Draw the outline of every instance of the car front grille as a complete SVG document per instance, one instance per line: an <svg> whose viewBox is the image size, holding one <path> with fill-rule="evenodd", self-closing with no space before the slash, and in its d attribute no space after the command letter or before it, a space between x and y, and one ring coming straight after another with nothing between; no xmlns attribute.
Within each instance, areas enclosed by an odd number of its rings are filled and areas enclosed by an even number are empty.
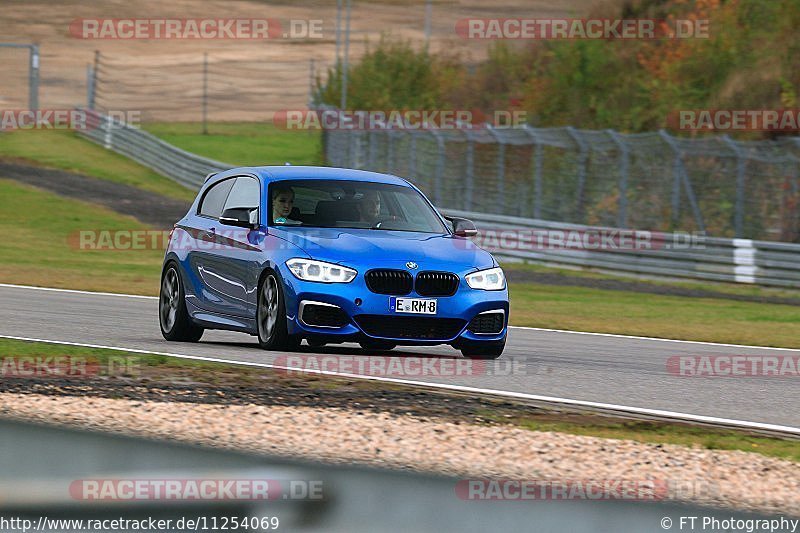
<svg viewBox="0 0 800 533"><path fill-rule="evenodd" d="M402 270L380 269L376 269L367 272L365 276L366 284L370 291L380 294L395 295L405 295L411 292L413 284L412 276L407 272Z"/></svg>
<svg viewBox="0 0 800 533"><path fill-rule="evenodd" d="M376 337L401 339L436 340L448 340L454 338L465 325L465 321L457 318L409 317L404 317L380 315L356 315L354 319L361 329L370 336Z"/></svg>
<svg viewBox="0 0 800 533"><path fill-rule="evenodd" d="M416 292L423 296L451 296L457 291L459 283L459 277L452 273L446 272L423 271L418 274L416 278L415 287Z"/></svg>
<svg viewBox="0 0 800 533"><path fill-rule="evenodd" d="M342 309L336 306L321 305L309 303L303 306L302 317L302 322L309 326L326 327L331 327L335 328L342 327L349 322L348 317Z"/></svg>
<svg viewBox="0 0 800 533"><path fill-rule="evenodd" d="M496 334L502 331L504 324L504 314L501 312L493 312L489 313L483 313L475 316L470 322L468 329L470 332L478 334Z"/></svg>

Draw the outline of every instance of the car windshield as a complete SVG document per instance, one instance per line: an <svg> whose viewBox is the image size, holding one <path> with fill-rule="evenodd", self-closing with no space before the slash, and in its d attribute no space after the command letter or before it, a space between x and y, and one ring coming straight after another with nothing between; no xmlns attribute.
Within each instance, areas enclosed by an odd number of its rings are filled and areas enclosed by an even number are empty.
<svg viewBox="0 0 800 533"><path fill-rule="evenodd" d="M350 180L310 180L290 180L271 183L269 190L269 200L270 226L293 226L388 230L433 233L448 233L447 229L425 198L412 187Z"/></svg>

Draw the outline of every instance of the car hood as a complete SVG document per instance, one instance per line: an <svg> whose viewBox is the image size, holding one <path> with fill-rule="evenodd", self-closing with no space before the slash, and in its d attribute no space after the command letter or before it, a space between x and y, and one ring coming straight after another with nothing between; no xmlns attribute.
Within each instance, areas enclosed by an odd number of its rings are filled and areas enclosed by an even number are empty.
<svg viewBox="0 0 800 533"><path fill-rule="evenodd" d="M468 239L447 235L402 231L336 228L280 228L270 227L269 232L296 245L314 259L347 265L376 266L401 266L410 261L416 262L420 269L446 269L460 272L493 267L496 263L491 255Z"/></svg>

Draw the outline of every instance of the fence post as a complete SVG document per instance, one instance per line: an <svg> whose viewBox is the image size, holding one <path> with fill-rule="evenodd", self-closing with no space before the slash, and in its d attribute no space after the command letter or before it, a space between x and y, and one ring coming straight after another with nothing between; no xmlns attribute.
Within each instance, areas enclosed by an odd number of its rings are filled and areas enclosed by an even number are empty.
<svg viewBox="0 0 800 533"><path fill-rule="evenodd" d="M365 133L367 140L367 154L368 168L371 170L375 170L375 151L376 153L375 140L376 133L371 129L367 129Z"/></svg>
<svg viewBox="0 0 800 533"><path fill-rule="evenodd" d="M314 58L310 58L309 73L309 88L308 105L309 109L313 108L316 100L314 93L315 69L315 65Z"/></svg>
<svg viewBox="0 0 800 533"><path fill-rule="evenodd" d="M414 179L416 174L416 163L417 159L416 144L416 132L411 130L407 130L410 136L409 147L409 177Z"/></svg>
<svg viewBox="0 0 800 533"><path fill-rule="evenodd" d="M345 18L344 49L344 56L342 70L340 107L342 111L347 111L347 105L348 80L349 60L350 27L351 0L345 0L346 11Z"/></svg>
<svg viewBox="0 0 800 533"><path fill-rule="evenodd" d="M207 114L208 92L208 53L206 52L203 59L203 85L202 108L202 116L203 126L202 135L208 135L207 120Z"/></svg>
<svg viewBox="0 0 800 533"><path fill-rule="evenodd" d="M98 87L99 70L100 56L100 51L96 49L94 56L94 60L92 68L91 95L91 100L89 104L90 109L95 110L96 108L96 102Z"/></svg>
<svg viewBox="0 0 800 533"><path fill-rule="evenodd" d="M113 146L113 119L105 114L101 115L105 129L104 134L104 147L107 149L111 149Z"/></svg>
<svg viewBox="0 0 800 533"><path fill-rule="evenodd" d="M672 228L675 229L679 221L680 205L680 188L681 178L680 176L682 164L681 155L680 151L669 134L663 129L658 133L668 146L669 146L673 153L673 184L671 204L671 208Z"/></svg>
<svg viewBox="0 0 800 533"><path fill-rule="evenodd" d="M534 211L533 215L535 219L541 219L542 199L543 188L542 179L542 168L543 146L539 139L538 135L535 129L531 127L527 124L523 124L522 128L531 138L535 146L532 157L531 166L533 170L534 190Z"/></svg>
<svg viewBox="0 0 800 533"><path fill-rule="evenodd" d="M93 111L94 99L93 94L94 90L93 83L93 72L91 64L87 64L87 108Z"/></svg>
<svg viewBox="0 0 800 533"><path fill-rule="evenodd" d="M436 141L438 149L438 154L436 168L434 178L434 204L438 206L440 205L441 197L441 190L443 173L445 158L445 144L441 135L438 131L437 132L435 126L426 130L433 136Z"/></svg>
<svg viewBox="0 0 800 533"><path fill-rule="evenodd" d="M466 160L465 191L464 200L464 204L463 209L467 211L472 211L473 207L474 177L474 150L475 142L469 127L463 130L467 143Z"/></svg>
<svg viewBox="0 0 800 533"><path fill-rule="evenodd" d="M745 160L744 155L738 145L727 135L723 135L722 140L733 152L737 159L736 188L735 204L734 223L735 238L744 238L744 220L745 198Z"/></svg>
<svg viewBox="0 0 800 533"><path fill-rule="evenodd" d="M658 131L661 137L671 148L675 155L673 166L674 178L673 194L672 198L673 218L673 227L676 227L679 221L680 199L680 187L682 181L686 192L695 221L700 231L705 231L705 225L688 175L683 164L681 151L676 142L666 131L662 129Z"/></svg>
<svg viewBox="0 0 800 533"><path fill-rule="evenodd" d="M497 201L496 212L500 214L506 214L505 211L505 143L500 136L490 124L486 123L485 125L488 131L498 144L497 163Z"/></svg>
<svg viewBox="0 0 800 533"><path fill-rule="evenodd" d="M393 133L391 129L387 129L386 132L387 152L386 163L386 172L392 173L394 168L394 137Z"/></svg>
<svg viewBox="0 0 800 533"><path fill-rule="evenodd" d="M40 59L39 48L37 44L30 45L29 85L29 106L30 110L37 110L39 106L39 90L40 68Z"/></svg>
<svg viewBox="0 0 800 533"><path fill-rule="evenodd" d="M618 210L617 217L617 226L623 228L627 228L627 185L629 169L629 149L624 137L615 131L608 129L607 132L618 148L621 156L620 169Z"/></svg>
<svg viewBox="0 0 800 533"><path fill-rule="evenodd" d="M587 145L574 128L569 126L565 129L577 146L579 150L578 186L576 194L576 205L575 218L574 222L580 223L584 222L585 185L587 172L588 152Z"/></svg>

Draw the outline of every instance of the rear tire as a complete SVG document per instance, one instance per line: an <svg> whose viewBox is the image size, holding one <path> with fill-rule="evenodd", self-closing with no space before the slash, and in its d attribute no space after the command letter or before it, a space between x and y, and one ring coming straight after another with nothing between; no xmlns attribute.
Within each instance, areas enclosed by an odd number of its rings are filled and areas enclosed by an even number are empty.
<svg viewBox="0 0 800 533"><path fill-rule="evenodd" d="M501 341L487 342L472 342L459 346L463 356L470 359L491 360L499 358L502 354L504 350L506 342L505 336Z"/></svg>
<svg viewBox="0 0 800 533"><path fill-rule="evenodd" d="M170 261L162 274L161 289L159 299L159 319L162 336L169 341L197 342L202 336L205 329L193 323L190 317L186 306L184 289L178 266Z"/></svg>
<svg viewBox="0 0 800 533"><path fill-rule="evenodd" d="M277 274L272 270L267 270L258 287L256 322L257 326L257 335L260 347L267 350L283 350L292 351L297 349L300 343L300 338L288 334L288 329L284 295L282 284Z"/></svg>

